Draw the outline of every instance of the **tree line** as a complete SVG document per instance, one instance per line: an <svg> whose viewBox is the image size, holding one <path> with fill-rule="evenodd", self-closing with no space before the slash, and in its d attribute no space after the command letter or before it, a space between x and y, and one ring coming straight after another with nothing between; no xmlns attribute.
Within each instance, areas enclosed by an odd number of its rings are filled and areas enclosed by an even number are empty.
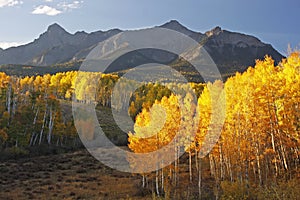
<svg viewBox="0 0 300 200"><path fill-rule="evenodd" d="M45 144L49 145L66 146L80 146L80 141L75 128L72 115L71 104L72 100L82 103L92 103L98 106L111 108L111 96L114 89L115 91L117 102L114 106L115 110L122 111L126 108L123 101L126 96L131 96L128 114L134 119L141 110L143 106L150 108L156 99L160 100L164 96L169 96L171 93L168 88L156 83L147 83L130 94L127 91L131 86L137 84L135 81L127 80L122 84L115 88L115 86L120 77L118 75L95 72L70 71L68 72L60 72L53 75L47 74L44 75L19 77L15 76L10 76L0 71L1 86L0 84L0 146L2 150L13 147L20 148L37 146ZM193 84L198 91L203 88L203 84Z"/></svg>

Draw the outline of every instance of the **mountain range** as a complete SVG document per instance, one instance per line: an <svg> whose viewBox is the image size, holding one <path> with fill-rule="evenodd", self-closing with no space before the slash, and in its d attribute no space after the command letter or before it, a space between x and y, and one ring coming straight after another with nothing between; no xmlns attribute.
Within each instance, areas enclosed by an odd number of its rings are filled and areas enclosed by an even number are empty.
<svg viewBox="0 0 300 200"><path fill-rule="evenodd" d="M90 33L87 33L83 31L72 34L68 32L55 22L47 28L46 32L42 33L37 39L30 43L16 47L12 47L4 50L0 48L0 65L5 65L9 64L18 65L45 66L50 66L73 62L74 63L82 61L97 44L123 31L119 29L113 29L106 31L98 31ZM158 27L166 28L177 31L186 35L192 38L198 42L202 42L206 50L217 65L222 74L231 73L238 71L243 71L249 66L254 64L256 59L263 59L265 55L271 55L277 64L284 57L269 44L264 43L257 38L256 37L240 33L223 30L219 27L216 27L204 33L202 33L190 30L175 20L172 20ZM118 71L117 67L114 71Z"/></svg>

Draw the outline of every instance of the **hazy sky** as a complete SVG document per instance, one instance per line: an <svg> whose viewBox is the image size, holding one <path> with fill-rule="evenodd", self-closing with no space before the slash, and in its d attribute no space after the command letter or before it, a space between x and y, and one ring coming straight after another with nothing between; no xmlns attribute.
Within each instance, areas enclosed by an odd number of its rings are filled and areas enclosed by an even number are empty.
<svg viewBox="0 0 300 200"><path fill-rule="evenodd" d="M249 1L243 0L188 0L184 1L170 0L80 0L76 1L72 0L0 0L0 47L5 48L9 46L32 41L48 28L46 27L54 22L58 23L71 33L81 30L88 32L99 30L105 30L113 28L128 29L134 29L162 24L174 18L187 27L195 31L204 32L218 26L231 31L236 31L256 36L264 42L272 44L278 50L282 53L286 53L289 42L293 48L300 47L300 0L294 0L279 1L273 0L253 0Z"/></svg>

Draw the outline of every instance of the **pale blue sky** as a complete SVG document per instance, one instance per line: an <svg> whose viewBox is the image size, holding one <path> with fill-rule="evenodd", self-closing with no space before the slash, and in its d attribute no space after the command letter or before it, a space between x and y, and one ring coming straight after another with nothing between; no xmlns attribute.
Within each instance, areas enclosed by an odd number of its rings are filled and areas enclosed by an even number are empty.
<svg viewBox="0 0 300 200"><path fill-rule="evenodd" d="M99 30L107 30L112 28L129 29L134 29L163 24L171 19L175 19L192 30L204 32L216 26L220 26L224 29L232 31L236 31L256 36L264 42L271 44L282 53L286 52L288 42L294 48L300 46L300 28L299 24L300 16L300 1L296 0L277 1L257 0L246 1L242 0L188 0L184 1L166 0L74 0L0 0L0 46L5 47L14 43L24 43L29 42L36 38L46 30L47 26L55 22L61 25L68 31L72 33L81 30L88 32Z"/></svg>

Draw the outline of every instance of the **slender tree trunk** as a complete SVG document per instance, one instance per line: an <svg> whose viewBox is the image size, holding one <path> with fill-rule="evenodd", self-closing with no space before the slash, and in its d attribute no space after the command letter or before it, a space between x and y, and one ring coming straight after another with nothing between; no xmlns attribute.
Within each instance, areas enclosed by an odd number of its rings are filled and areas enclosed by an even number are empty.
<svg viewBox="0 0 300 200"><path fill-rule="evenodd" d="M191 184L192 182L192 157L191 150L189 150L189 178Z"/></svg>
<svg viewBox="0 0 300 200"><path fill-rule="evenodd" d="M143 173L142 178L142 188L145 188L145 175Z"/></svg>
<svg viewBox="0 0 300 200"><path fill-rule="evenodd" d="M278 110L276 105L273 106L274 110L275 119L276 127L277 130L276 131L279 137L280 148L283 161L282 160L284 168L287 172L288 170L288 166L286 157L285 148L284 149L283 145L280 132L279 131L279 124L277 110Z"/></svg>
<svg viewBox="0 0 300 200"><path fill-rule="evenodd" d="M162 167L161 171L161 187L163 193L164 190L164 170ZM162 166L163 166L163 160L162 162Z"/></svg>
<svg viewBox="0 0 300 200"><path fill-rule="evenodd" d="M38 108L35 115L33 122L33 125L37 124L36 123L37 117L39 112L39 108Z"/></svg>
<svg viewBox="0 0 300 200"><path fill-rule="evenodd" d="M6 104L7 108L7 111L9 115L8 121L7 122L7 126L11 125L10 124L11 116L11 102L12 88L11 84L8 85L7 96Z"/></svg>
<svg viewBox="0 0 300 200"><path fill-rule="evenodd" d="M49 124L48 139L48 144L50 145L51 144L52 132L54 124L55 116L56 115L53 116L52 106L50 109L50 117Z"/></svg>
<svg viewBox="0 0 300 200"><path fill-rule="evenodd" d="M43 134L45 126L46 121L47 109L47 104L46 106L43 119L42 126L40 133L39 141L39 145L41 145L42 141Z"/></svg>
<svg viewBox="0 0 300 200"><path fill-rule="evenodd" d="M256 144L256 149L255 147L256 151L256 160L258 173L259 181L259 185L262 186L262 179L261 168L259 154L259 150L258 141Z"/></svg>
<svg viewBox="0 0 300 200"><path fill-rule="evenodd" d="M176 140L175 138L174 151L174 184L176 187L177 183L177 145Z"/></svg>
<svg viewBox="0 0 300 200"><path fill-rule="evenodd" d="M35 133L35 137L33 143L32 147L33 146L35 146L39 135Z"/></svg>
<svg viewBox="0 0 300 200"><path fill-rule="evenodd" d="M199 169L198 166L199 168L198 163L198 152L196 148L195 149L195 164L197 172L199 171ZM199 152L200 154L200 151Z"/></svg>
<svg viewBox="0 0 300 200"><path fill-rule="evenodd" d="M249 164L248 157L245 162L245 168L246 166L245 173L246 187L246 194L249 195Z"/></svg>
<svg viewBox="0 0 300 200"><path fill-rule="evenodd" d="M282 157L283 161L282 159L283 165L285 170L288 171L288 166L286 156L285 147L283 145L281 137L280 136L279 140L281 152Z"/></svg>
<svg viewBox="0 0 300 200"><path fill-rule="evenodd" d="M34 139L36 134L34 131L31 136L29 146L33 146Z"/></svg>
<svg viewBox="0 0 300 200"><path fill-rule="evenodd" d="M212 154L209 154L210 168L211 175L215 178L215 166Z"/></svg>
<svg viewBox="0 0 300 200"><path fill-rule="evenodd" d="M228 162L228 168L230 176L230 181L233 182L233 175L231 163L231 159L229 159Z"/></svg>
<svg viewBox="0 0 300 200"><path fill-rule="evenodd" d="M34 139L36 135L36 132L33 132L31 136L31 137L30 141L29 146L33 146L34 144ZM38 108L35 114L35 116L33 122L33 129L36 123L37 117L39 112L39 108Z"/></svg>
<svg viewBox="0 0 300 200"><path fill-rule="evenodd" d="M180 147L177 147L177 161L176 159L177 163L177 171L176 169L177 173L177 184L179 185L180 180L180 176L179 163L179 159L178 158L180 154Z"/></svg>
<svg viewBox="0 0 300 200"><path fill-rule="evenodd" d="M271 130L271 138L272 148L274 152L276 152L275 143L274 137L273 130ZM277 155L275 154L274 162L275 170L275 177L279 176L278 175L278 171L277 160Z"/></svg>
<svg viewBox="0 0 300 200"><path fill-rule="evenodd" d="M299 157L300 153L297 147L295 149L294 147L294 152L296 157L298 158L296 159L294 159L294 163L296 171L298 170L298 165L300 162L300 155Z"/></svg>
<svg viewBox="0 0 300 200"><path fill-rule="evenodd" d="M6 105L8 113L10 114L11 110L11 98L12 88L10 84L8 86L7 92L7 96Z"/></svg>
<svg viewBox="0 0 300 200"><path fill-rule="evenodd" d="M12 113L12 117L16 116L15 115L15 114L17 107L17 95L15 95L13 99Z"/></svg>
<svg viewBox="0 0 300 200"><path fill-rule="evenodd" d="M159 197L160 194L159 189L159 171L157 168L156 172L155 185L156 189L156 193Z"/></svg>
<svg viewBox="0 0 300 200"><path fill-rule="evenodd" d="M223 165L224 167L223 162L224 164L223 158L222 145L220 142L219 147L219 152L220 166L220 177L222 181L224 178L224 169Z"/></svg>
<svg viewBox="0 0 300 200"><path fill-rule="evenodd" d="M201 186L202 188L202 161L200 156L200 152L199 151L199 155L198 168L198 187L199 199L203 198L202 197Z"/></svg>

